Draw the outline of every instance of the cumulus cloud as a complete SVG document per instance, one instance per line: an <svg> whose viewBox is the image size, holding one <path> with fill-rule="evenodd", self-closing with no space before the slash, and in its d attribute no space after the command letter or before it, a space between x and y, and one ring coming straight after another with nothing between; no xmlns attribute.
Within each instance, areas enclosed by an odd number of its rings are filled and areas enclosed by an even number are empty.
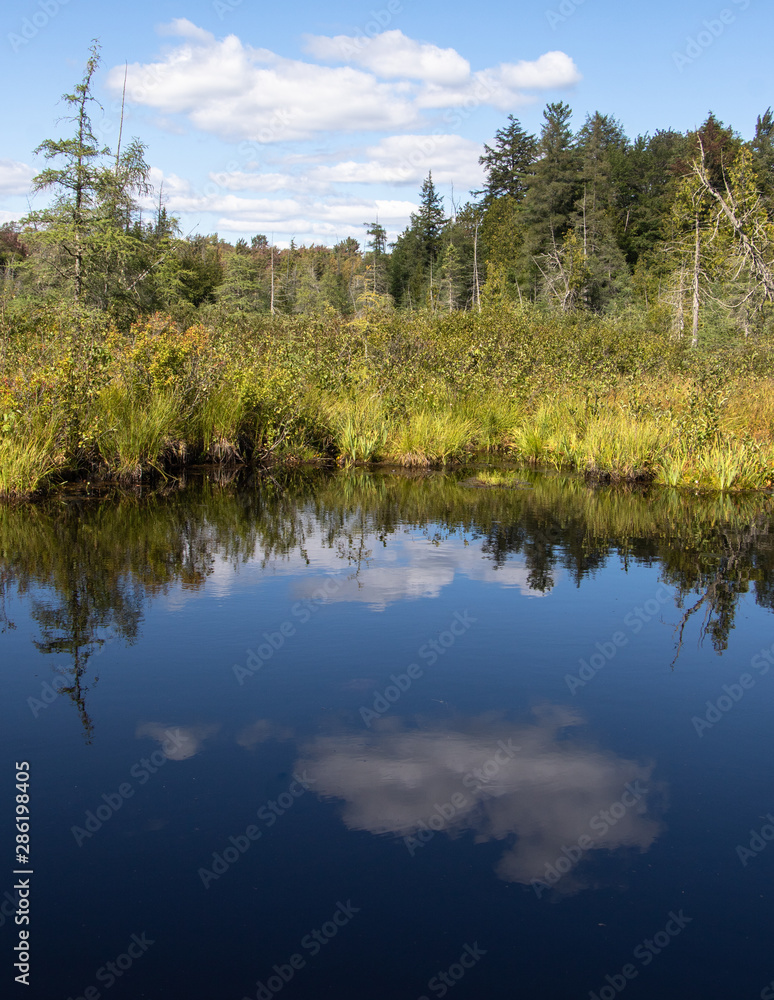
<svg viewBox="0 0 774 1000"><path fill-rule="evenodd" d="M664 788L653 779L654 765L632 761L567 735L584 720L577 714L563 707L547 706L537 711L535 723L517 726L488 718L461 720L449 725L419 729L392 723L367 735L321 736L309 745L296 766L314 776L316 794L342 801L342 820L349 829L404 837L409 850L421 849L415 835L420 831L435 830L452 837L470 831L477 842L503 841L506 847L495 870L501 879L526 884L551 882L559 892L572 893L593 883L588 862L610 852L649 850L663 829ZM575 847L584 836L593 845L577 851L572 865L563 849ZM558 881L548 875L549 867L563 874Z"/></svg>
<svg viewBox="0 0 774 1000"><path fill-rule="evenodd" d="M249 47L233 34L219 40L182 18L168 26L168 33L183 39L160 61L147 64L130 63L127 72L127 94L130 100L153 108L164 114L184 114L197 128L229 139L271 142L304 139L322 132L402 129L416 123L419 114L402 84L382 83L372 74L349 67L329 67L281 57L267 50ZM123 86L123 67L114 67L108 75L108 86L118 94Z"/></svg>
<svg viewBox="0 0 774 1000"><path fill-rule="evenodd" d="M180 177L165 177L164 192L168 209L184 217L188 228L193 213L206 213L210 218L202 224L226 233L272 232L318 239L361 237L363 220L379 217L391 237L403 230L416 204L391 195L392 186L418 186L431 169L437 185L454 185L460 192L483 186L479 144L456 134L476 107L493 107L506 112L535 100L539 91L571 86L581 78L572 58L557 50L535 58L475 69L459 51L410 38L395 28L368 37L314 35L305 37L306 58L293 59L249 44L233 33L222 38L180 17L160 29L170 41L155 62L130 64L127 73L128 101L150 108L157 125L169 132L198 130L235 144L197 189ZM351 185L380 187L381 200L341 196ZM124 66L116 66L108 73L108 85L118 97L124 85ZM355 134L355 143L342 154L332 153L335 137ZM268 144L278 150L269 165L262 155ZM362 137L371 133L376 140L366 146ZM319 147L320 136L329 141L326 151Z"/></svg>
<svg viewBox="0 0 774 1000"><path fill-rule="evenodd" d="M216 724L191 726L186 727L149 722L138 725L136 732L136 738L151 738L158 742L162 751L168 759L179 761L187 759L198 753L204 740L218 732L220 727Z"/></svg>
<svg viewBox="0 0 774 1000"><path fill-rule="evenodd" d="M163 115L184 114L196 128L230 139L266 143L310 138L321 133L400 132L424 123L423 110L470 106L471 102L507 109L532 100L535 90L571 86L581 78L571 58L561 51L549 52L532 61L505 63L473 72L468 61L458 52L408 38L400 30L389 30L368 39L345 36L311 36L306 39L306 51L318 60L346 64L333 66L282 57L267 49L251 47L232 34L221 40L182 17L165 26L164 32L177 40L159 61L128 66L127 93L131 101L151 107ZM118 94L123 87L124 67L113 67L108 76L108 85Z"/></svg>
<svg viewBox="0 0 774 1000"><path fill-rule="evenodd" d="M9 159L0 159L0 194L5 196L26 194L30 189L32 179L36 172L33 168L22 162Z"/></svg>
<svg viewBox="0 0 774 1000"><path fill-rule="evenodd" d="M365 160L354 159L316 167L310 175L315 181L331 183L378 183L419 185L431 168L436 185L454 183L459 189L480 186L484 176L479 160L481 148L478 143L454 134L411 134L386 137L364 150Z"/></svg>
<svg viewBox="0 0 774 1000"><path fill-rule="evenodd" d="M368 39L343 35L331 37L325 36L306 36L305 50L320 60L352 63L361 66L383 79L399 78L421 80L444 85L460 84L470 77L470 63L452 48L443 49L433 44L419 42L409 38L399 30L387 30Z"/></svg>

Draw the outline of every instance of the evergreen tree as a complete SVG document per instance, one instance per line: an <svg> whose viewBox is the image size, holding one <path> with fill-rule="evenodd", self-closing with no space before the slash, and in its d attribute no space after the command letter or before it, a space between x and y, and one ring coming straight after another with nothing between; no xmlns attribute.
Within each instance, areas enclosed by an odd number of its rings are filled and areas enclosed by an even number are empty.
<svg viewBox="0 0 774 1000"><path fill-rule="evenodd" d="M612 152L614 182L616 187L617 234L622 251L632 269L641 261L649 257L661 239L664 221L670 210L676 182L676 163L686 155L686 136L671 130L659 130L652 136L640 136L625 150Z"/></svg>
<svg viewBox="0 0 774 1000"><path fill-rule="evenodd" d="M757 116L755 135L751 144L753 155L753 163L758 179L760 192L769 211L774 211L774 115L770 106L763 116Z"/></svg>
<svg viewBox="0 0 774 1000"><path fill-rule="evenodd" d="M411 215L410 224L397 240L390 258L389 286L396 304L415 307L433 299L437 264L442 245L443 231L447 221L442 208L442 198L437 194L430 172L422 185L419 210Z"/></svg>
<svg viewBox="0 0 774 1000"><path fill-rule="evenodd" d="M54 267L63 277L72 281L74 298L77 303L83 294L85 280L89 271L89 236L93 233L94 215L100 184L100 157L108 153L109 149L101 147L94 133L88 107L97 102L91 91L92 79L99 63L99 47L96 40L92 45L83 78L72 93L63 95L62 99L72 112L64 118L75 125L75 134L70 138L44 140L33 152L43 154L46 160L64 161L59 166L46 168L33 178L33 191L57 190L58 198L54 207L28 216L25 223L34 227L40 238L37 242L55 253Z"/></svg>
<svg viewBox="0 0 774 1000"><path fill-rule="evenodd" d="M443 209L441 196L437 192L432 179L432 174L430 171L422 186L419 211L416 215L412 215L412 226L416 229L418 240L418 249L425 266L435 262L440 252L442 232L447 221Z"/></svg>
<svg viewBox="0 0 774 1000"><path fill-rule="evenodd" d="M549 103L544 112L544 122L538 144L538 156L524 201L524 213L525 237L523 249L525 271L537 283L540 275L540 256L558 254L565 235L572 226L574 208L582 189L578 151L569 122L573 111L563 102Z"/></svg>
<svg viewBox="0 0 774 1000"><path fill-rule="evenodd" d="M374 295L383 295L386 291L387 285L386 262L387 236L385 228L377 221L362 224L367 227L366 232L371 238L367 245L371 255L366 255L366 265L369 272L369 281L370 289Z"/></svg>
<svg viewBox="0 0 774 1000"><path fill-rule="evenodd" d="M576 203L572 218L576 241L573 245L582 248L583 268L573 267L574 280L579 281L582 269L584 283L577 296L588 308L602 309L620 289L621 284L629 277L625 259L616 239L616 187L613 182L615 153L625 153L627 141L620 124L613 119L598 112L588 117L578 136L577 146L578 150L582 193Z"/></svg>
<svg viewBox="0 0 774 1000"><path fill-rule="evenodd" d="M489 208L494 200L505 197L511 198L517 204L521 202L526 194L528 181L537 152L537 139L523 129L520 123L512 114L508 116L508 125L495 132L495 147L484 146L485 153L479 158L479 162L484 166L487 178L484 189L474 193L478 195L484 194L483 203L485 208Z"/></svg>

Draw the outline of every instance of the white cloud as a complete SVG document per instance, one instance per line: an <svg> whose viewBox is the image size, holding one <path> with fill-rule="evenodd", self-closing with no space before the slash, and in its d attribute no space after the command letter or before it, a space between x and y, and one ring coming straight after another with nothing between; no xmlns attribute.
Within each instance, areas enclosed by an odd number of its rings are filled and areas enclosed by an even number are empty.
<svg viewBox="0 0 774 1000"><path fill-rule="evenodd" d="M571 86L581 78L571 58L561 51L548 52L536 58L475 70L458 51L411 39L398 30L387 30L371 38L308 36L305 49L313 59L347 63L336 66L283 57L267 49L250 46L233 34L221 39L181 17L161 29L173 40L157 61L128 67L127 92L130 101L153 108L157 120L171 132L185 125L239 144L197 188L175 174L164 178L164 200L170 212L183 216L208 214L207 228L230 233L271 232L317 239L361 238L363 220L379 217L391 238L404 228L416 203L391 195L390 188L418 187L430 169L437 185L453 186L461 193L482 187L481 145L457 133L476 107L488 106L507 111L532 100L540 89ZM337 154L319 148L319 137L381 132L376 142ZM383 198L341 197L353 185L379 188ZM124 67L115 67L108 75L108 85L118 94L124 83ZM269 166L259 151L269 143L278 150ZM296 145L318 139L314 149Z"/></svg>
<svg viewBox="0 0 774 1000"><path fill-rule="evenodd" d="M477 842L502 841L505 848L496 869L500 878L524 884L546 879L547 867L564 858L563 847L574 847L584 835L594 846L578 853L577 865L556 884L557 891L569 894L590 884L584 865L594 851L648 850L662 831L663 787L653 779L654 765L626 759L572 737L572 730L584 722L578 714L561 707L547 706L537 711L535 722L514 727L490 718L459 719L445 726L417 728L394 719L375 724L371 733L319 737L306 749L296 766L312 774L317 795L343 800L342 820L349 829L411 837L423 828L440 829L451 838L470 830ZM609 823L600 819L607 812Z"/></svg>
<svg viewBox="0 0 774 1000"><path fill-rule="evenodd" d="M185 114L196 127L229 139L268 142L304 139L323 132L402 129L416 123L419 116L404 85L380 83L373 75L348 67L331 68L281 57L269 51L244 45L234 34L220 40L180 18L168 27L168 33L185 39L160 61L144 65L135 63L128 66L127 95L130 100L153 108L164 114ZM118 94L123 86L124 67L114 67L108 75L108 85Z"/></svg>
<svg viewBox="0 0 774 1000"><path fill-rule="evenodd" d="M331 183L377 183L418 185L426 177L428 170L432 170L434 181L438 184L454 183L461 190L479 186L483 180L483 171L478 161L482 151L480 144L454 134L437 134L429 135L414 134L387 137L365 149L366 161L350 160L314 168L310 175L316 180Z"/></svg>
<svg viewBox="0 0 774 1000"><path fill-rule="evenodd" d="M399 30L389 30L368 39L342 35L333 37L323 36L307 36L305 48L308 53L321 60L351 63L361 66L383 79L400 78L421 80L443 85L461 84L470 77L470 63L452 48L442 49L435 45L416 41L407 37Z"/></svg>
<svg viewBox="0 0 774 1000"><path fill-rule="evenodd" d="M5 196L25 194L29 192L32 179L36 172L33 168L22 162L9 159L0 159L0 194Z"/></svg>
<svg viewBox="0 0 774 1000"><path fill-rule="evenodd" d="M271 193L281 191L302 193L313 188L321 189L323 185L319 184L315 185L312 179L308 176L289 173L252 173L241 170L231 171L211 172L209 176L211 181L219 186L231 191L251 191Z"/></svg>
<svg viewBox="0 0 774 1000"><path fill-rule="evenodd" d="M496 71L506 86L533 89L547 89L568 87L580 82L581 76L572 59L561 51L552 51L540 56L536 61L521 61L515 64L501 64Z"/></svg>
<svg viewBox="0 0 774 1000"><path fill-rule="evenodd" d="M176 19L162 30L178 40L159 61L143 65L135 63L128 66L127 93L130 100L153 108L162 115L183 114L196 128L230 139L266 143L308 139L320 134L403 131L424 124L423 110L488 105L507 110L534 99L534 90L571 86L581 78L576 66L564 52L549 52L532 61L509 63L472 72L469 62L458 52L408 38L398 30L386 31L367 40L348 36L308 36L305 47L315 58L348 63L333 67L280 56L266 49L250 47L233 34L219 39L185 19ZM123 86L124 67L113 67L108 76L108 85L118 94Z"/></svg>

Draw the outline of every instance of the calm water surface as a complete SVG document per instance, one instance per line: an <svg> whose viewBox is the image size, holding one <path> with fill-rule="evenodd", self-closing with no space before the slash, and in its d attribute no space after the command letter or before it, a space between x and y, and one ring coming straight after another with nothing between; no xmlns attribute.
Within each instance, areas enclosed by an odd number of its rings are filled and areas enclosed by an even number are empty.
<svg viewBox="0 0 774 1000"><path fill-rule="evenodd" d="M166 494L116 498L65 497L43 507L0 509L0 651L3 673L0 904L3 994L33 998L243 1000L482 998L706 998L774 998L774 736L774 508L770 497L724 499L592 489L575 479L530 475L523 489L470 488L466 476L301 472L226 484L201 479ZM15 763L30 763L31 876L14 876ZM30 932L30 987L13 983L20 928ZM13 885L27 877L31 895L23 903ZM29 902L29 925L14 923Z"/></svg>

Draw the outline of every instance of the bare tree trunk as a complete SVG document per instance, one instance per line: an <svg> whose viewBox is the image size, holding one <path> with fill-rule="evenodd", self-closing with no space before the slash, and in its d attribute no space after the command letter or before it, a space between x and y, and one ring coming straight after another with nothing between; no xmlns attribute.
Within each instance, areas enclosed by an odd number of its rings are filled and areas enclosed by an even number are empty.
<svg viewBox="0 0 774 1000"><path fill-rule="evenodd" d="M736 236L743 256L749 263L750 268L762 287L765 300L774 302L774 270L764 257L761 249L766 243L765 233L750 217L752 213L740 213L732 192L727 185L726 198L713 186L707 174L704 162L704 152L702 148L700 163L692 162L693 169L705 189L717 202L721 211L731 225ZM749 234L751 227L753 231L752 238Z"/></svg>
<svg viewBox="0 0 774 1000"><path fill-rule="evenodd" d="M477 247L479 223L476 222L474 233L474 270L475 292L475 300L477 304L478 311L481 312L480 293L477 254Z"/></svg>
<svg viewBox="0 0 774 1000"><path fill-rule="evenodd" d="M700 238L699 217L697 212L695 219L695 247L694 262L693 285L693 315L691 347L694 348L698 347L699 316L700 302L700 286L699 282L700 278Z"/></svg>

